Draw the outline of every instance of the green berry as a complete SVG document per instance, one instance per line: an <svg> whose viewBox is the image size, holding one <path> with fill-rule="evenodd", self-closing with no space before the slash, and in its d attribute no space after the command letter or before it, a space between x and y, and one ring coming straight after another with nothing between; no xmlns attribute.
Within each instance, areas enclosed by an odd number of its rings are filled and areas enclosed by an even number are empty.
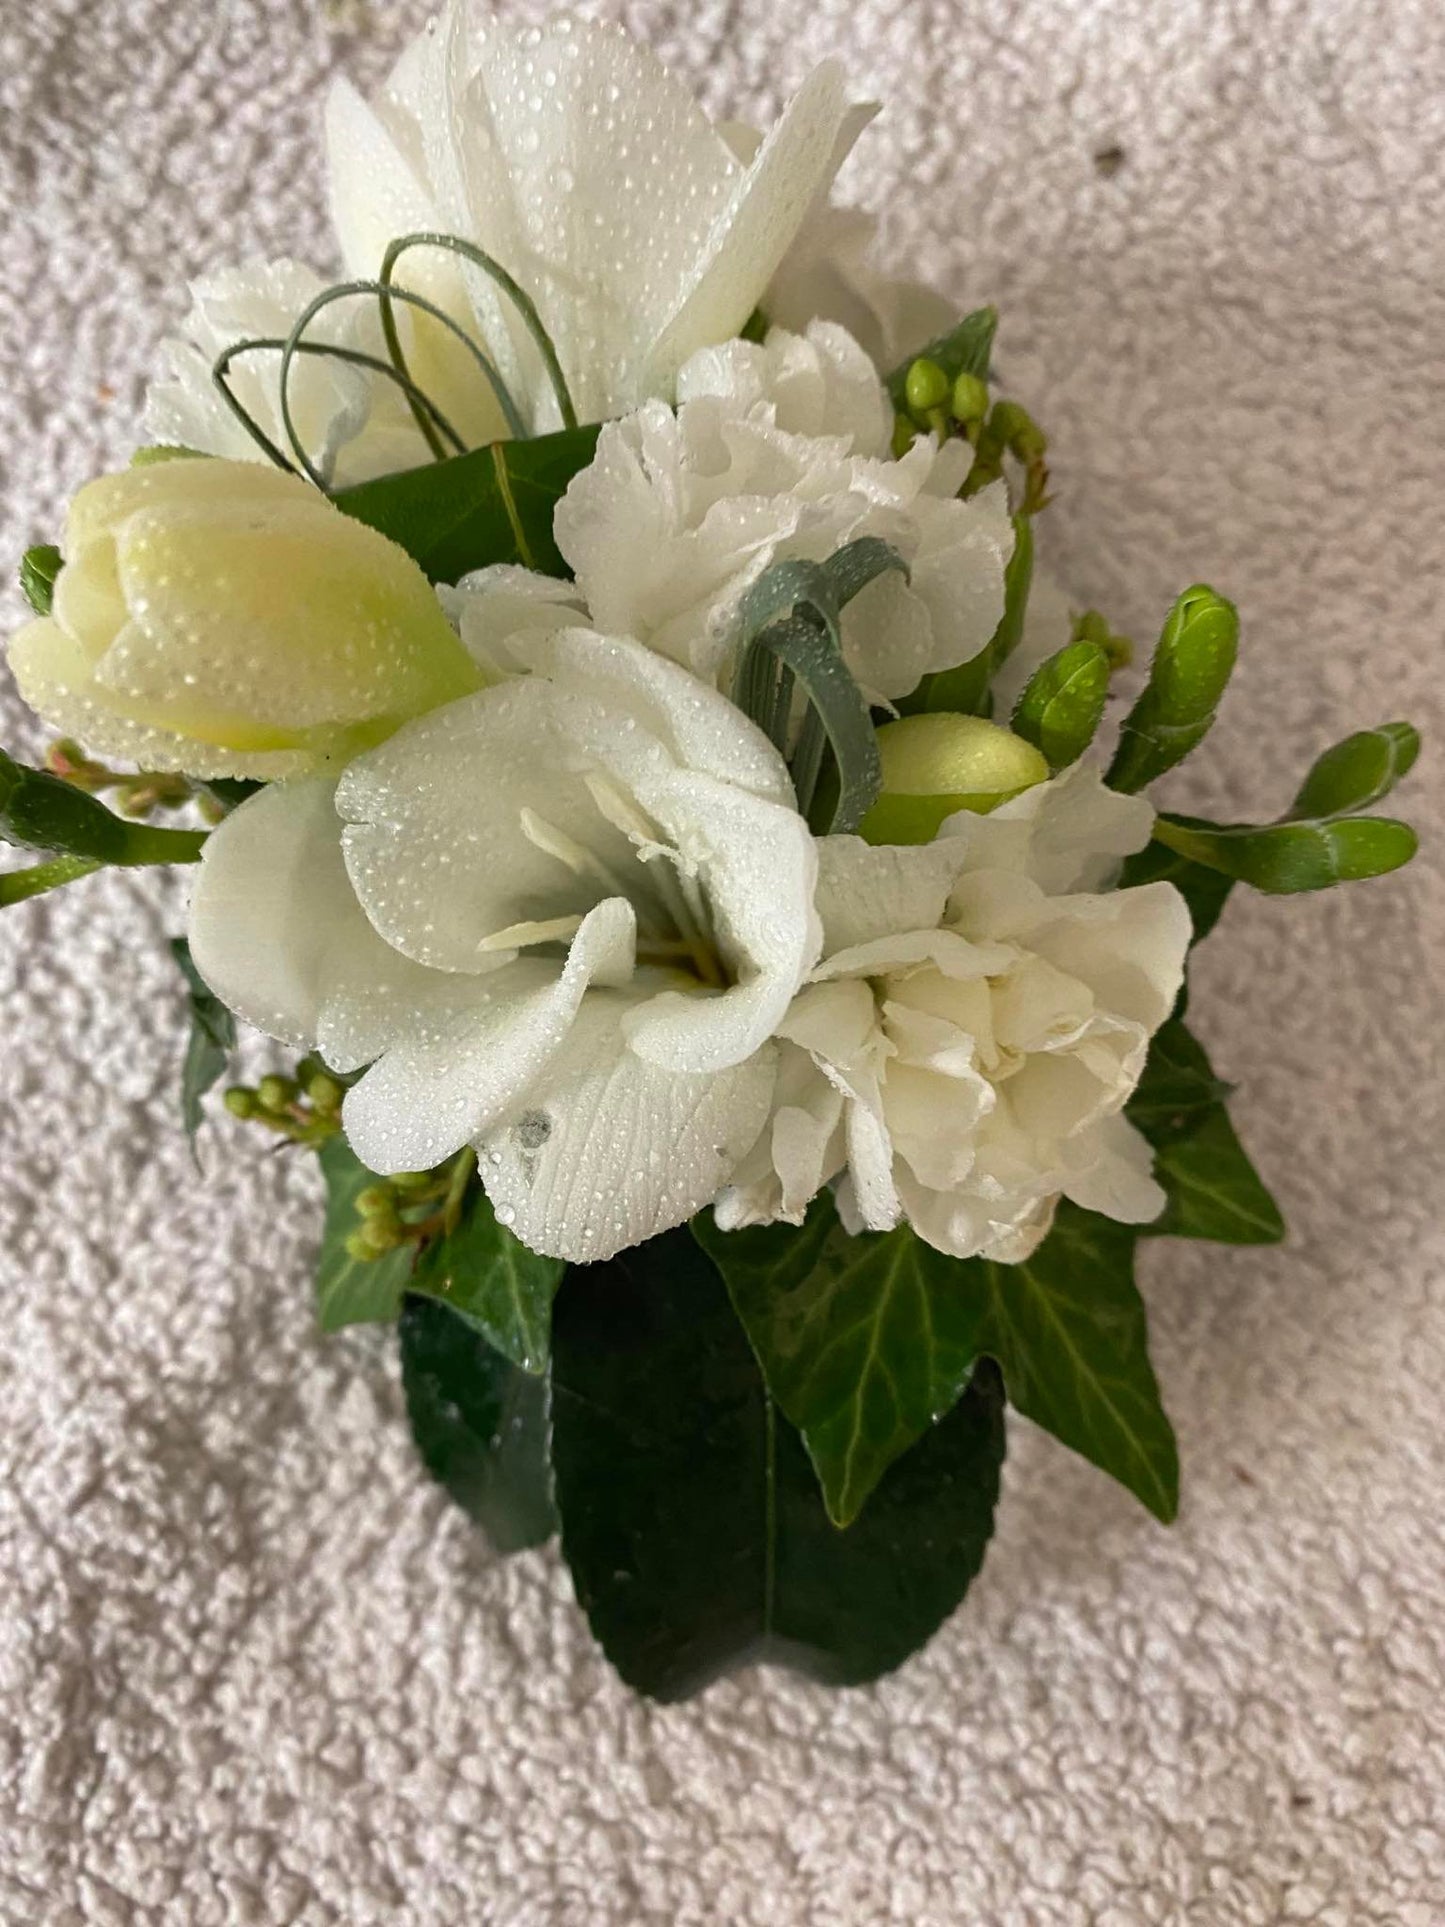
<svg viewBox="0 0 1445 1927"><path fill-rule="evenodd" d="M242 1086L233 1086L226 1090L223 1100L228 1111L239 1119L246 1120L254 1117L258 1108L257 1093L252 1089Z"/></svg>
<svg viewBox="0 0 1445 1927"><path fill-rule="evenodd" d="M306 1085L306 1093L310 1102L317 1111L326 1114L333 1113L340 1108L344 1095L344 1087L327 1072L321 1071L310 1077Z"/></svg>
<svg viewBox="0 0 1445 1927"><path fill-rule="evenodd" d="M391 1250L400 1242L402 1234L399 1225L374 1218L368 1218L353 1236L360 1241L369 1256L379 1257Z"/></svg>
<svg viewBox="0 0 1445 1927"><path fill-rule="evenodd" d="M392 1188L383 1182L367 1187L360 1192L355 1201L355 1208L362 1217L370 1219L387 1219L395 1216L396 1203Z"/></svg>
<svg viewBox="0 0 1445 1927"><path fill-rule="evenodd" d="M374 1250L364 1237L362 1232L358 1231L349 1235L345 1242L345 1248L348 1255L358 1262L371 1262L381 1254Z"/></svg>
<svg viewBox="0 0 1445 1927"><path fill-rule="evenodd" d="M292 1079L276 1074L271 1074L262 1078L256 1088L256 1094L261 1108L274 1113L283 1111L293 1102L298 1093L298 1088Z"/></svg>

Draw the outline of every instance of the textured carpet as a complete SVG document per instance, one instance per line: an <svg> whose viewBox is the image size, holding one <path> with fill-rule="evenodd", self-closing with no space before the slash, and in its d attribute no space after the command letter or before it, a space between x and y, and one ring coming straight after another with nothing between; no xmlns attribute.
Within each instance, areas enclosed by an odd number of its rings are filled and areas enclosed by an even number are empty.
<svg viewBox="0 0 1445 1927"><path fill-rule="evenodd" d="M508 1923L508 1927L911 1922L915 1926L1431 1927L1445 1918L1442 1160L1445 906L1436 846L1409 875L1291 904L1239 897L1196 969L1196 1014L1294 1234L1278 1251L1155 1244L1144 1267L1158 1366L1185 1454L1185 1508L1169 1533L1094 1472L1016 1420L997 1543L967 1605L925 1653L876 1689L838 1694L756 1670L664 1712L629 1699L594 1652L551 1551L498 1564L412 1461L385 1337L316 1338L308 1304L318 1185L233 1126L211 1131L198 1183L174 1121L182 1022L162 939L180 926L181 892L149 878L94 880L0 923L0 1917L18 1927ZM1226 720L1174 794L1240 814L1281 806L1311 755L1357 722L1411 714L1437 734L1409 797L1421 825L1439 824L1445 472L1445 18L1434 0L680 0L619 10L720 109L769 115L812 59L833 51L889 106L848 170L854 196L885 210L888 252L966 298L999 300L1009 386L1034 400L1058 447L1053 560L1078 593L1142 636L1182 584L1202 575L1241 601L1247 644ZM327 266L316 108L330 72L375 78L423 9L285 0L0 0L3 556L57 531L64 496L134 446L144 375L195 271L287 251ZM6 741L33 750L40 736L9 698Z"/></svg>

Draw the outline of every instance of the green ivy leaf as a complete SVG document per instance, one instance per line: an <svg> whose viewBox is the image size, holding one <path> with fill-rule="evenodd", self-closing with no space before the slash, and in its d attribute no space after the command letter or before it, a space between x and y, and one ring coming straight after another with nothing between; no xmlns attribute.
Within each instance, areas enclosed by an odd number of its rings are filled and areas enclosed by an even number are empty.
<svg viewBox="0 0 1445 1927"><path fill-rule="evenodd" d="M1223 1105L1212 1110L1196 1130L1160 1145L1156 1155L1155 1174L1170 1200L1160 1218L1144 1229L1144 1235L1169 1235L1234 1244L1277 1244L1287 1233L1282 1215L1241 1145Z"/></svg>
<svg viewBox="0 0 1445 1927"><path fill-rule="evenodd" d="M1241 1147L1224 1105L1230 1088L1216 1078L1203 1048L1177 1017L1163 1025L1152 1041L1148 1063L1126 1113L1156 1149L1155 1174L1169 1198L1164 1214L1143 1230L1142 1235L1170 1235L1239 1244L1277 1243L1286 1234L1283 1216Z"/></svg>
<svg viewBox="0 0 1445 1927"><path fill-rule="evenodd" d="M1012 730L1039 749L1055 773L1076 761L1093 740L1103 713L1110 677L1110 662L1107 653L1098 643L1082 640L1066 645L1037 668L1018 699L1011 721Z"/></svg>
<svg viewBox="0 0 1445 1927"><path fill-rule="evenodd" d="M481 1526L495 1549L505 1554L545 1542L556 1528L547 1455L547 1382L518 1369L494 1350L471 1324L434 1299L407 1294L402 1311L399 1334L402 1381L412 1433L426 1469Z"/></svg>
<svg viewBox="0 0 1445 1927"><path fill-rule="evenodd" d="M225 1072L236 1043L236 1022L229 1008L217 998L195 968L186 938L172 939L171 952L187 985L190 1027L182 1074L181 1102L183 1122L188 1137L193 1145L203 1119L203 1098Z"/></svg>
<svg viewBox="0 0 1445 1927"><path fill-rule="evenodd" d="M19 764L0 751L0 840L25 848L88 860L95 865L139 865L198 862L206 833L159 828L120 817L85 792L55 775Z"/></svg>
<svg viewBox="0 0 1445 1927"><path fill-rule="evenodd" d="M1106 776L1111 788L1130 793L1139 791L1182 761L1207 734L1235 663L1238 647L1238 616L1232 604L1201 583L1185 591L1175 603L1165 623L1151 663L1147 685L1121 725L1120 742Z"/></svg>
<svg viewBox="0 0 1445 1927"><path fill-rule="evenodd" d="M346 1248L348 1239L361 1225L355 1202L362 1191L380 1180L356 1158L344 1138L338 1134L325 1140L317 1153L327 1188L327 1204L315 1285L319 1329L328 1334L352 1324L392 1322L396 1318L413 1264L414 1250L409 1243L374 1259L356 1259Z"/></svg>
<svg viewBox="0 0 1445 1927"><path fill-rule="evenodd" d="M849 1526L889 1465L959 1400L979 1356L979 1305L958 1287L957 1268L905 1228L888 1234L851 1237L842 1229L830 1196L824 1192L802 1227L779 1225L723 1233L706 1213L693 1222L694 1234L719 1268L761 1366L768 1391L801 1435L816 1470L829 1515L838 1526Z"/></svg>
<svg viewBox="0 0 1445 1927"><path fill-rule="evenodd" d="M1182 1021L1174 1017L1162 1026L1151 1041L1145 1071L1128 1106L1128 1116L1157 1149L1191 1134L1225 1103L1232 1087L1215 1077L1206 1054Z"/></svg>
<svg viewBox="0 0 1445 1927"><path fill-rule="evenodd" d="M574 475L592 461L600 429L592 425L530 439L501 442L425 466L365 482L335 493L336 506L400 544L434 583L453 583L472 570L498 563L516 563L552 576L566 577L569 573L554 541L553 520L556 505Z"/></svg>
<svg viewBox="0 0 1445 1927"><path fill-rule="evenodd" d="M1217 923L1233 886L1233 879L1187 858L1152 839L1145 848L1127 858L1120 877L1120 887L1130 887L1160 880L1172 882L1184 898L1193 924L1193 942L1198 943L1208 936Z"/></svg>
<svg viewBox="0 0 1445 1927"><path fill-rule="evenodd" d="M1386 874L1406 864L1416 852L1419 840L1410 825L1390 818L1344 817L1333 820L1289 820L1267 825L1218 825L1190 817L1162 814L1155 822L1154 838L1182 857L1268 894L1293 894Z"/></svg>
<svg viewBox="0 0 1445 1927"><path fill-rule="evenodd" d="M53 545L38 545L27 550L22 558L19 573L19 585L28 603L37 616L46 617L51 613L55 581L63 565L63 558L60 550Z"/></svg>
<svg viewBox="0 0 1445 1927"><path fill-rule="evenodd" d="M925 1642L958 1604L980 1565L991 1528L1004 1442L998 1376L985 1361L955 1409L887 1470L862 1516L844 1532L829 1522L801 1441L766 1396L758 1366L715 1266L684 1227L600 1264L571 1269L556 1300L552 1376L552 1458L563 1548L592 1628L617 1670L634 1689L661 1699L683 1698L732 1665L772 1660L836 1684L862 1683L890 1670Z"/></svg>
<svg viewBox="0 0 1445 1927"><path fill-rule="evenodd" d="M1133 1279L1134 1230L1066 1203L1060 1205L1051 1234L1030 1258L1013 1266L972 1259L958 1269L970 1273L972 1287L987 1294L984 1348L1000 1361L1010 1401L1016 1408L1133 1492L1162 1522L1172 1521L1178 1506L1178 1452L1148 1356L1145 1311Z"/></svg>
<svg viewBox="0 0 1445 1927"><path fill-rule="evenodd" d="M552 1300L566 1266L560 1261L535 1254L499 1222L481 1184L473 1182L455 1230L426 1247L410 1283L412 1292L441 1300L469 1322L508 1360L530 1374L543 1373L548 1362Z"/></svg>
<svg viewBox="0 0 1445 1927"><path fill-rule="evenodd" d="M935 362L952 383L964 371L984 380L988 378L990 357L998 320L998 311L988 306L970 313L951 331L909 354L887 378L887 387L895 412L902 412L906 406L906 388L908 369L920 358Z"/></svg>

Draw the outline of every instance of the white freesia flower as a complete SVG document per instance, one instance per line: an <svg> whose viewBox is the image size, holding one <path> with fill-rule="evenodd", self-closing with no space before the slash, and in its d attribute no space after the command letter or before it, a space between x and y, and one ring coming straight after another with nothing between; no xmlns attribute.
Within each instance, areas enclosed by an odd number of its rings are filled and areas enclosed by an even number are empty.
<svg viewBox="0 0 1445 1927"><path fill-rule="evenodd" d="M886 1229L906 1219L928 1243L950 1254L1019 1262L1046 1236L1059 1197L1127 1222L1147 1222L1164 1206L1147 1143L1121 1114L1144 1066L1150 1037L1167 1016L1179 989L1191 929L1187 909L1172 884L1105 890L1122 857L1148 840L1153 812L1146 801L1107 791L1096 772L1078 766L983 817L958 816L929 846L873 848L846 836L820 844L819 903L825 930L824 957L778 1030L786 1045L773 1117L716 1210L724 1228L780 1219L798 1223L821 1184L842 1173L838 1206L849 1229Z"/></svg>
<svg viewBox="0 0 1445 1927"><path fill-rule="evenodd" d="M888 412L881 385L862 349L834 324L814 323L804 338L774 330L763 347L739 341L701 351L679 372L679 409L654 402L603 428L594 461L573 479L555 514L555 537L599 628L632 635L714 682L730 670L737 605L746 590L773 561L795 558L823 561L852 539L871 534L892 543L911 567L911 580L891 572L877 578L845 609L842 634L848 663L869 697L884 701L908 694L925 674L969 660L986 646L1004 609L1004 567L1014 541L1002 482L967 502L956 499L972 458L965 443L920 438L900 461L886 460Z"/></svg>
<svg viewBox="0 0 1445 1927"><path fill-rule="evenodd" d="M211 375L217 358L227 348L246 339L283 339L326 284L310 268L284 260L223 270L191 283L193 305L182 336L164 343L171 375L151 388L146 403L146 426L159 441L230 459L266 463L271 459L224 401ZM298 354L287 385L293 423L312 465L329 481L341 486L426 462L430 455L399 389L385 377L333 356ZM288 458L293 454L280 407L280 351L254 350L235 358L228 372L229 387L256 424ZM329 305L307 330L306 341L382 352L379 325L360 302Z"/></svg>
<svg viewBox="0 0 1445 1927"><path fill-rule="evenodd" d="M760 302L770 323L801 333L814 318L839 323L856 338L880 370L890 370L956 324L959 317L955 304L920 282L886 276L873 262L877 219L862 209L832 204L825 184ZM740 161L751 162L761 142L761 133L742 123L728 123L723 131ZM870 106L855 108L840 135L837 163L841 163L876 110Z"/></svg>
<svg viewBox="0 0 1445 1927"><path fill-rule="evenodd" d="M327 101L327 135L333 215L349 273L374 277L388 243L408 231L441 231L478 245L500 262L534 300L558 351L581 420L605 420L652 396L670 396L677 371L692 351L740 333L842 157L844 131L862 123L847 107L842 69L830 62L813 71L755 155L743 164L686 89L649 52L612 26L563 14L540 28L518 28L460 0L450 0L434 27L405 52L381 94L369 104L343 80ZM539 357L514 308L485 274L448 254L429 249L405 256L398 279L435 299L484 342L534 431L558 426L560 415ZM488 442L506 431L465 350L426 320L414 324L417 378L471 440Z"/></svg>
<svg viewBox="0 0 1445 1927"><path fill-rule="evenodd" d="M218 995L250 1022L347 1072L370 1066L345 1099L344 1127L360 1159L380 1173L433 1165L471 1142L498 1215L534 1248L578 1262L600 1258L678 1223L714 1198L766 1119L777 1065L773 1033L818 954L815 844L795 809L785 766L762 734L724 699L643 647L575 628L513 639L530 672L431 713L350 765L343 777L270 787L241 806L209 839L192 907L190 937L196 964Z"/></svg>

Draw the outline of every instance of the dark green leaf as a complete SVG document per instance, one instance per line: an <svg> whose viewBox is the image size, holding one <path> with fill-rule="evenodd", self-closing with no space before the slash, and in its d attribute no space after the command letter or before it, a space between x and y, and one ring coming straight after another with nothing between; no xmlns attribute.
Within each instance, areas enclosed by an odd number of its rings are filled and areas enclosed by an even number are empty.
<svg viewBox="0 0 1445 1927"><path fill-rule="evenodd" d="M547 1458L547 1382L518 1369L489 1346L477 1330L437 1300L407 1294L399 1324L402 1379L413 1436L426 1468L483 1528L494 1547L505 1554L544 1542L556 1528Z"/></svg>
<svg viewBox="0 0 1445 1927"><path fill-rule="evenodd" d="M0 751L0 839L25 848L87 859L99 864L132 865L187 863L199 860L206 833L157 828L117 816L93 797L57 776L18 764Z"/></svg>
<svg viewBox="0 0 1445 1927"><path fill-rule="evenodd" d="M1233 886L1233 879L1188 859L1155 840L1125 861L1120 880L1121 888L1162 880L1172 882L1183 895L1193 923L1195 943L1201 941L1215 928Z"/></svg>
<svg viewBox="0 0 1445 1927"><path fill-rule="evenodd" d="M172 954L188 986L190 1028L182 1075L182 1115L186 1132L193 1142L203 1120L203 1098L225 1072L236 1041L235 1020L230 1010L214 994L195 968L187 941L179 937L171 942Z"/></svg>
<svg viewBox="0 0 1445 1927"><path fill-rule="evenodd" d="M957 1402L979 1356L980 1309L976 1299L958 1289L957 1267L904 1228L886 1235L849 1236L840 1224L829 1194L823 1193L801 1228L779 1224L723 1234L705 1213L694 1222L694 1232L721 1272L763 1371L768 1390L790 1422L800 1431L818 1475L830 1517L841 1527L850 1524L889 1465Z"/></svg>
<svg viewBox="0 0 1445 1927"><path fill-rule="evenodd" d="M1152 1038L1145 1071L1128 1106L1128 1116L1156 1148L1190 1135L1224 1104L1232 1087L1215 1077L1204 1050L1179 1018L1167 1021Z"/></svg>
<svg viewBox="0 0 1445 1927"><path fill-rule="evenodd" d="M0 874L0 908L30 899L94 873L103 866L95 860L81 857L61 856L44 863Z"/></svg>
<svg viewBox="0 0 1445 1927"><path fill-rule="evenodd" d="M566 1266L560 1261L535 1254L497 1221L491 1204L480 1184L473 1181L455 1231L427 1246L411 1281L412 1292L439 1299L474 1325L497 1351L526 1372L543 1373L548 1359L552 1300Z"/></svg>
<svg viewBox="0 0 1445 1927"><path fill-rule="evenodd" d="M55 580L64 564L60 549L52 545L38 545L27 550L22 558L19 573L19 584L23 594L36 615L46 618L51 612Z"/></svg>
<svg viewBox="0 0 1445 1927"><path fill-rule="evenodd" d="M1409 723L1395 722L1353 734L1324 753L1311 768L1288 814L1294 819L1329 818L1366 809L1387 795L1415 764L1421 746L1418 732Z"/></svg>
<svg viewBox="0 0 1445 1927"><path fill-rule="evenodd" d="M1039 666L1021 694L1012 716L1012 730L1039 749L1055 773L1073 763L1091 743L1103 713L1110 677L1110 664L1106 651L1095 642L1079 641L1067 645Z"/></svg>
<svg viewBox="0 0 1445 1927"><path fill-rule="evenodd" d="M1120 741L1106 778L1111 787L1126 792L1138 792L1184 759L1208 732L1235 663L1238 646L1238 618L1234 606L1205 585L1194 585L1178 598L1166 621L1150 667L1148 683L1121 726Z"/></svg>
<svg viewBox="0 0 1445 1927"><path fill-rule="evenodd" d="M396 1318L413 1264L414 1248L408 1243L377 1258L357 1259L347 1249L347 1241L361 1226L355 1203L361 1192L380 1180L356 1158L343 1137L336 1135L323 1142L318 1155L327 1188L327 1203L321 1250L315 1280L318 1322L321 1331L330 1333L351 1324L389 1322Z"/></svg>
<svg viewBox="0 0 1445 1927"><path fill-rule="evenodd" d="M1178 1504L1178 1462L1175 1441L1148 1357L1145 1311L1133 1279L1134 1230L1066 1203L1060 1205L1051 1234L1030 1258L1013 1266L972 1259L958 1269L971 1275L969 1286L987 1293L987 1332L984 1348L1000 1360L1010 1402L1061 1441L1116 1478L1165 1523L1173 1519Z"/></svg>
<svg viewBox="0 0 1445 1927"><path fill-rule="evenodd" d="M970 313L950 332L911 352L888 377L887 386L895 411L902 412L906 406L906 387L908 370L916 360L923 358L936 363L952 383L964 371L987 380L990 357L998 320L997 309L989 306Z"/></svg>
<svg viewBox="0 0 1445 1927"><path fill-rule="evenodd" d="M552 535L555 506L575 474L592 461L600 428L593 424L532 439L501 442L422 467L359 484L334 495L336 506L400 544L435 583L454 583L470 571L494 564L517 563L560 578L569 575Z"/></svg>
<svg viewBox="0 0 1445 1927"><path fill-rule="evenodd" d="M571 1269L558 1296L554 1321L552 1457L565 1554L594 1631L618 1671L636 1689L662 1699L682 1698L731 1665L771 1659L835 1683L861 1683L891 1669L926 1641L959 1602L980 1564L991 1527L1004 1441L997 1377L986 1362L953 1411L887 1470L862 1516L845 1532L829 1523L802 1443L765 1395L758 1367L714 1265L684 1228L621 1254L609 1263Z"/></svg>
<svg viewBox="0 0 1445 1927"><path fill-rule="evenodd" d="M1276 1243L1287 1231L1281 1213L1242 1148L1224 1107L1218 1105L1193 1132L1160 1143L1154 1173L1170 1199L1162 1216L1145 1229L1145 1235L1171 1235L1235 1244Z"/></svg>
<svg viewBox="0 0 1445 1927"><path fill-rule="evenodd" d="M1292 820L1266 825L1217 825L1193 818L1162 814L1155 822L1154 838L1181 856L1269 894L1291 894L1390 873L1410 860L1419 845L1415 832L1406 824L1389 818L1349 817L1308 822Z"/></svg>

